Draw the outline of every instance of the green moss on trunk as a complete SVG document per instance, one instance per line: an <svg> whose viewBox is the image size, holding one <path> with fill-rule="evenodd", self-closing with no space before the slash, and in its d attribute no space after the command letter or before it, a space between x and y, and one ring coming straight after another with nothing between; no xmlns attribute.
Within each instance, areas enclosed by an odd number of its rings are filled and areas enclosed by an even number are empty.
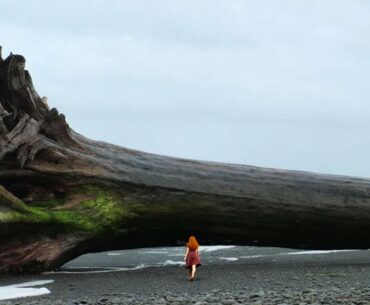
<svg viewBox="0 0 370 305"><path fill-rule="evenodd" d="M125 218L130 216L129 208L122 195L114 190L92 186L85 186L83 187L73 188L69 190L69 194L62 199L56 200L46 200L35 202L25 206L24 211L13 210L5 212L0 212L0 223L13 223L17 222L38 223L55 223L64 224L72 230L85 231L95 233L101 233L107 230L111 230L120 225L124 222ZM84 200L70 207L62 208L68 202L68 198L72 196L84 195L91 199Z"/></svg>

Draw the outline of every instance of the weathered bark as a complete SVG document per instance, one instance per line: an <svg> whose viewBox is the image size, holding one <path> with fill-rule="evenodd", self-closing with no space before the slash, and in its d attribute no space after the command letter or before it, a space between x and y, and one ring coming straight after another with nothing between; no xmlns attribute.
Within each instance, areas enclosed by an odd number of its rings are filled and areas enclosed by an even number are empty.
<svg viewBox="0 0 370 305"><path fill-rule="evenodd" d="M88 139L72 130L66 122L65 117L54 108L50 110L45 102L35 91L29 73L25 69L25 58L18 55L11 55L4 60L0 57L0 164L0 272L36 272L52 269L83 253L105 250L153 246L168 246L181 244L190 233L196 234L202 244L229 244L279 246L316 249L347 248L368 248L370 244L370 179L253 167L243 165L187 160L142 152Z"/></svg>

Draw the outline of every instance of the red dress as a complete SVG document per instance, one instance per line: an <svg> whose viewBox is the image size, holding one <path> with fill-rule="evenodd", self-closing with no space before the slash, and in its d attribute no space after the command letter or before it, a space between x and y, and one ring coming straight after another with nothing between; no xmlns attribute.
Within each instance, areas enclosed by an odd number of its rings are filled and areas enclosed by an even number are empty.
<svg viewBox="0 0 370 305"><path fill-rule="evenodd" d="M200 257L197 251L198 250L189 250L189 252L186 259L186 263L185 267L188 269L191 268L192 265L196 265L197 267L201 265L201 262Z"/></svg>

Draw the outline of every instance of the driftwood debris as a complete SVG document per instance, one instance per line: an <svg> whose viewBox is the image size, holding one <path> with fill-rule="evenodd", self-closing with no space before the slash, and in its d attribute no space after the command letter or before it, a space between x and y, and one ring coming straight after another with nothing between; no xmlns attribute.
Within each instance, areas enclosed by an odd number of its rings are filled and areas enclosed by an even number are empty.
<svg viewBox="0 0 370 305"><path fill-rule="evenodd" d="M309 249L370 248L370 179L263 168L241 165L189 160L152 154L91 140L77 133L69 127L64 116L54 108L50 109L33 87L31 76L25 68L25 57L18 55L11 55L0 60L0 272L39 272L53 269L75 257L88 252L139 247L179 245L190 233L195 233L202 244L225 244L278 246Z"/></svg>

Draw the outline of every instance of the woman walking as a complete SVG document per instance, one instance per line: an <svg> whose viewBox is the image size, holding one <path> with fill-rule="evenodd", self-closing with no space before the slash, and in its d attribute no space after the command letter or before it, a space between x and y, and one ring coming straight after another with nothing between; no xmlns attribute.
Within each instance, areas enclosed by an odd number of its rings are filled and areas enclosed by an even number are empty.
<svg viewBox="0 0 370 305"><path fill-rule="evenodd" d="M195 276L196 270L197 267L201 265L201 262L198 250L199 246L199 245L195 237L196 236L190 236L187 245L187 247L184 260L187 261L185 265L186 269L189 269L189 277L190 275L189 281L193 281Z"/></svg>

